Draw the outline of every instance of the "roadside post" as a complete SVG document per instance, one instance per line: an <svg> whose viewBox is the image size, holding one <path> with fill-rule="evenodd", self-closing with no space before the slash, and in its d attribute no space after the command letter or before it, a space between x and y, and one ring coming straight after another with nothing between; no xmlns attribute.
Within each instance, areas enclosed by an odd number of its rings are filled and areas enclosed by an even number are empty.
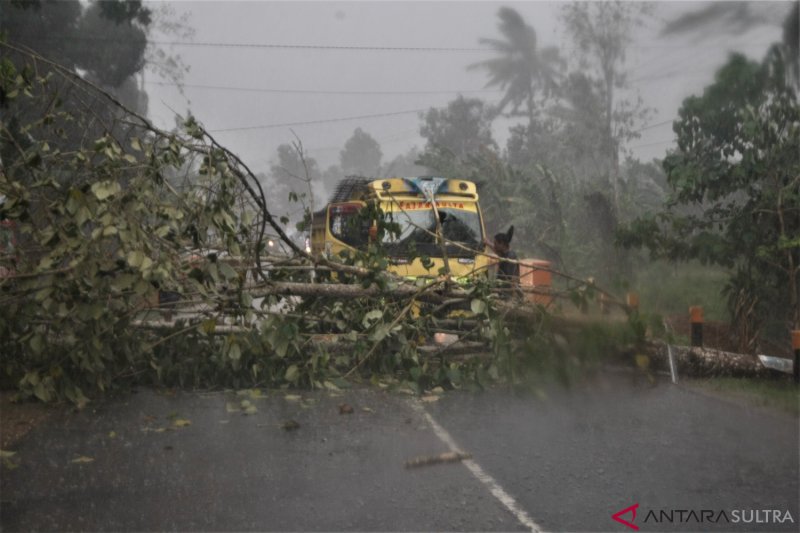
<svg viewBox="0 0 800 533"><path fill-rule="evenodd" d="M626 295L626 302L628 307L632 310L638 312L639 308L639 297L638 293L634 292L628 292Z"/></svg>
<svg viewBox="0 0 800 533"><path fill-rule="evenodd" d="M605 315L610 314L610 307L608 299L605 293L601 292L599 295L599 302L601 314Z"/></svg>
<svg viewBox="0 0 800 533"><path fill-rule="evenodd" d="M691 323L691 347L702 347L703 343L703 308L700 306L692 306L689 308Z"/></svg>
<svg viewBox="0 0 800 533"><path fill-rule="evenodd" d="M800 384L800 330L792 330L792 346L794 353L793 376L795 384Z"/></svg>

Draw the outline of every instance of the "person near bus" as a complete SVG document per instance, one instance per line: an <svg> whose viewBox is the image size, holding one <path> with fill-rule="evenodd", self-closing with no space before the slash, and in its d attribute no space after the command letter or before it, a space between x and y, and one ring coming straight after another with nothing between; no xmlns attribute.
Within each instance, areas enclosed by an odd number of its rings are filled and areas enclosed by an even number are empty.
<svg viewBox="0 0 800 533"><path fill-rule="evenodd" d="M497 233L494 237L494 241L485 243L493 250L500 260L497 269L497 280L503 284L512 288L519 288L520 270L517 254L511 249L510 245L513 235L514 227L512 224L506 232Z"/></svg>

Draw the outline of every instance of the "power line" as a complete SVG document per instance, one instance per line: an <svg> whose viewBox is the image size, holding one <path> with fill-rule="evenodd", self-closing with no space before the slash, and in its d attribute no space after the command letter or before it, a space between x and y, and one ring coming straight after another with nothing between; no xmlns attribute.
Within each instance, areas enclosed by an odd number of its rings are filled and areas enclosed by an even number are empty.
<svg viewBox="0 0 800 533"><path fill-rule="evenodd" d="M673 119L669 119L658 123L646 125L643 127L639 129L632 132L630 133L636 133L664 125L673 123Z"/></svg>
<svg viewBox="0 0 800 533"><path fill-rule="evenodd" d="M209 132L214 133L263 129L268 129L328 123L365 119L395 116L426 112L429 108L418 109L392 112L373 114L342 117L305 121L281 123L251 126L214 129L208 129ZM672 122L672 119L656 123L647 125L633 132L636 133L667 124Z"/></svg>
<svg viewBox="0 0 800 533"><path fill-rule="evenodd" d="M630 147L628 147L632 149L636 148L640 148L659 145L671 143L673 143L677 140L673 138L673 139L666 140L643 144L635 145Z"/></svg>
<svg viewBox="0 0 800 533"><path fill-rule="evenodd" d="M670 69L690 61L695 64L699 59L704 59L709 57L708 51L704 51L698 55L696 50L709 49L720 49L729 48L733 46L737 48L744 48L770 46L774 41L767 42L755 41L743 43L731 42L734 36L727 34L722 34L716 36L712 41L703 43L689 43L682 45L670 45L665 47L674 50L659 58L655 62L651 61L635 65L628 71L632 72L642 67L655 66L657 70L644 76L649 76L654 74L660 70ZM765 28L758 37L769 38L768 35L774 33L773 29ZM688 49L688 53L680 54L674 53L682 49ZM658 45L654 45L650 48L654 48ZM648 48L645 46L638 48ZM666 62L670 65L665 66Z"/></svg>
<svg viewBox="0 0 800 533"><path fill-rule="evenodd" d="M499 51L491 48L467 47L406 46L346 45L291 44L281 43L260 43L209 41L153 40L147 40L148 44L171 46L234 48L316 50L349 51L378 51L401 52L495 52ZM57 41L69 40L74 41L101 42L126 42L122 39L111 37L94 36L52 35L45 36L35 35L26 37L38 40ZM674 49L697 48L712 48L719 45L710 44L706 45L700 44L654 44L652 45L640 45L633 47L640 49ZM749 43L753 45L767 45L772 43ZM578 47L570 46L561 49L575 49Z"/></svg>
<svg viewBox="0 0 800 533"><path fill-rule="evenodd" d="M366 115L343 117L297 122L274 124L263 125L207 130L212 133L252 130L299 126L346 121L354 120L394 116L419 113L427 111L427 108L419 109Z"/></svg>
<svg viewBox="0 0 800 533"><path fill-rule="evenodd" d="M383 138L377 138L375 139L378 144L382 146L394 143L400 141L404 141L415 137L419 137L418 129L414 129L412 130L408 130ZM306 149L306 151L312 154L321 152L338 151L342 150L343 146L339 146L311 147Z"/></svg>
<svg viewBox="0 0 800 533"><path fill-rule="evenodd" d="M211 41L152 40L147 40L147 44L169 46L232 48L274 49L319 50L346 51L378 51L401 52L490 52L494 50L485 48L420 46L378 46L297 44L275 43L258 43ZM73 41L100 42L126 42L120 38L98 36L56 35L51 34L46 36L34 35L23 36L37 40L58 41L68 40Z"/></svg>
<svg viewBox="0 0 800 533"><path fill-rule="evenodd" d="M661 80L667 78L680 76L685 77L691 77L695 78L704 75L713 75L716 71L718 69L712 66L708 66L703 68L689 71L678 70L674 70L657 75L644 76L630 80L630 83L651 82Z"/></svg>
<svg viewBox="0 0 800 533"><path fill-rule="evenodd" d="M491 48L463 47L407 46L326 45L298 44L272 43L250 43L199 41L160 41L152 40L147 43L174 46L236 48L288 49L311 50L375 51L450 52L498 52ZM713 44L704 45L700 44L655 44L653 45L639 45L634 47L641 49L675 49L698 48L711 48L721 45ZM72 37L79 39L115 40L111 38ZM753 45L767 45L771 43L749 43ZM579 47L562 47L569 49L576 49Z"/></svg>
<svg viewBox="0 0 800 533"><path fill-rule="evenodd" d="M437 91L431 90L409 91L369 91L347 90L317 90L295 89L284 89L264 88L246 87L224 86L197 84L182 84L174 82L166 82L146 81L145 83L149 85L170 86L179 86L187 88L228 91L292 94L324 94L347 95L395 95L416 94L425 95L458 93L463 94L494 93L499 93L505 91L494 89L472 90L445 90Z"/></svg>
<svg viewBox="0 0 800 533"><path fill-rule="evenodd" d="M148 41L154 44L174 46L209 47L232 48L290 49L309 50L367 51L434 52L483 52L492 51L491 49L483 48L453 47L438 47L428 46L424 47L416 46L368 46L346 45L322 45L300 44L266 43L205 42L199 41Z"/></svg>

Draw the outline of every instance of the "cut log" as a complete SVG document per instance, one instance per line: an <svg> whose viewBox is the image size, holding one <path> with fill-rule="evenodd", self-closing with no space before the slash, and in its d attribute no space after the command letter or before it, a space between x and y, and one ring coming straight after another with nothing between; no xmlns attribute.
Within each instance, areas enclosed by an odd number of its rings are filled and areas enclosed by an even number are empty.
<svg viewBox="0 0 800 533"><path fill-rule="evenodd" d="M756 356L729 352L709 348L672 345L672 353L677 369L678 375L697 377L719 377L723 376L736 377L780 377L782 373L765 367ZM667 346L663 343L652 343L647 351L658 367L662 369L669 369Z"/></svg>

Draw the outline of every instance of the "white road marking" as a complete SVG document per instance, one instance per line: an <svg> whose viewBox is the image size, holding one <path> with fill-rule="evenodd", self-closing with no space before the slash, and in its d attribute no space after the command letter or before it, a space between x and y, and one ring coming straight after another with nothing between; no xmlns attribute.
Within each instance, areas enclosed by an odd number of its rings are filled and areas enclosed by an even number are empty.
<svg viewBox="0 0 800 533"><path fill-rule="evenodd" d="M485 472L477 462L471 459L461 461L473 475L488 489L490 493L514 515L520 523L534 533L544 533L544 529L535 522L510 494L505 491L494 478ZM421 404L412 399L411 407L420 414L424 416L432 428L437 437L454 453L464 453L447 431L434 420Z"/></svg>

